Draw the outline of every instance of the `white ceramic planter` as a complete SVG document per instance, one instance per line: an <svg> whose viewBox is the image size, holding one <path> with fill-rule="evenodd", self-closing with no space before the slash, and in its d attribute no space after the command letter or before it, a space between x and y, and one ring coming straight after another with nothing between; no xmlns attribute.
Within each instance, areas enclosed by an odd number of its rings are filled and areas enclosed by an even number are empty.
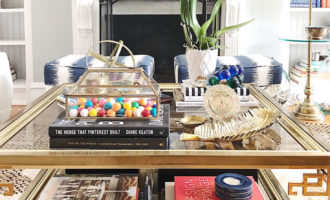
<svg viewBox="0 0 330 200"><path fill-rule="evenodd" d="M218 53L218 49L212 50L204 50L188 49L186 53L186 57L188 68L189 76L189 80L193 82L194 81L195 81L198 76L202 76L207 78L212 75L214 74L216 68L216 64Z"/></svg>
<svg viewBox="0 0 330 200"><path fill-rule="evenodd" d="M12 92L13 86L12 79L7 54L3 52L0 52L0 102L0 124L8 119L9 116L11 111L11 106L12 96L13 90Z"/></svg>

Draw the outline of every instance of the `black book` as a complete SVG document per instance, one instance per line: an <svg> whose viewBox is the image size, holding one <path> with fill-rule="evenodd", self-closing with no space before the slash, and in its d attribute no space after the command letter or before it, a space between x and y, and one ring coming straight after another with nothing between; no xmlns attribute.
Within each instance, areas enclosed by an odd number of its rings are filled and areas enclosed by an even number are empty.
<svg viewBox="0 0 330 200"><path fill-rule="evenodd" d="M53 149L159 149L168 149L168 138L50 138L50 148Z"/></svg>
<svg viewBox="0 0 330 200"><path fill-rule="evenodd" d="M66 120L64 112L60 114L56 120L49 126L49 136L52 138L95 138L112 138L125 137L148 138L160 138L158 137L167 138L169 135L170 106L167 104L165 105L161 105L160 108L159 118L156 120L133 120L121 119L109 121L110 120Z"/></svg>

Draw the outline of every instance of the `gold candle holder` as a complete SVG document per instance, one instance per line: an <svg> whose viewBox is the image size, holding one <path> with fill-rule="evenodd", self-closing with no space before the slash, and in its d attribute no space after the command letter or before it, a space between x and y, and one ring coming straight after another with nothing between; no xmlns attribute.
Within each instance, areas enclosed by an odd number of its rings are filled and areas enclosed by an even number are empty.
<svg viewBox="0 0 330 200"><path fill-rule="evenodd" d="M294 115L298 118L302 120L313 121L321 121L325 119L324 115L320 109L311 99L312 92L311 81L311 37L309 34L308 39L308 48L307 69L307 77L306 86L304 92L306 95L306 97L303 103L300 104L299 103L294 112ZM311 26L312 20L312 0L310 0L309 3L309 26Z"/></svg>

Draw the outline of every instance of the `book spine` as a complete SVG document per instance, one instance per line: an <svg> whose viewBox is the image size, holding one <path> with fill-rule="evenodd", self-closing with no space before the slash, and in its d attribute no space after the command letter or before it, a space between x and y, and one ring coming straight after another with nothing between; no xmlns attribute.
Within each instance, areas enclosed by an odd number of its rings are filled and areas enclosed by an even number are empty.
<svg viewBox="0 0 330 200"><path fill-rule="evenodd" d="M327 0L321 0L321 8L326 8L327 2Z"/></svg>
<svg viewBox="0 0 330 200"><path fill-rule="evenodd" d="M316 2L316 6L317 8L321 8L321 0L317 0Z"/></svg>
<svg viewBox="0 0 330 200"><path fill-rule="evenodd" d="M168 149L168 138L106 138L108 139L102 138L50 138L50 148L55 149L59 149L57 148L64 149L62 148L69 149Z"/></svg>
<svg viewBox="0 0 330 200"><path fill-rule="evenodd" d="M202 102L176 102L176 107L203 107L204 105L204 103Z"/></svg>
<svg viewBox="0 0 330 200"><path fill-rule="evenodd" d="M123 137L123 138L127 137L146 138L168 137L169 133L169 127L154 127L150 128L146 127L135 128L125 127L119 127L115 128L103 127L94 128L88 127L61 127L49 126L49 136L55 138L79 138L83 137L90 138L112 138L119 137L119 138Z"/></svg>
<svg viewBox="0 0 330 200"><path fill-rule="evenodd" d="M330 0L327 0L326 3L326 8L330 8Z"/></svg>

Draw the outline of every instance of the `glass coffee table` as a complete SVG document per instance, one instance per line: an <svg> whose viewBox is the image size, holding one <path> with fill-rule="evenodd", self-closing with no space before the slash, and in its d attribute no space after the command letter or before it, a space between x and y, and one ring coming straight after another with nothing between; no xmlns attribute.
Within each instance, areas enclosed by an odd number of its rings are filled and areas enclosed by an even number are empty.
<svg viewBox="0 0 330 200"><path fill-rule="evenodd" d="M236 142L223 142L181 141L180 136L185 130L176 122L183 117L192 113L177 112L172 102L171 109L171 119L170 150L89 150L85 149L77 150L55 150L49 148L48 127L64 109L63 104L57 100L58 95L62 94L64 89L71 85L62 85L51 89L11 120L0 127L0 169L15 168L43 169L38 177L22 196L26 199L32 199L36 198L49 179L60 169L140 169L140 175L144 174L153 173L155 178L158 169L184 169L189 170L214 169L239 170L256 170L258 174L256 178L259 185L264 192L264 196L270 199L288 199L288 194L276 178L271 169L330 169L330 157L329 148L318 141L302 123L294 118L283 108L262 91L250 85L251 94L259 101L259 106L280 111L281 118L263 136ZM180 88L179 84L159 84L163 92L171 93L175 90ZM156 190L152 193L161 199L160 193ZM327 171L318 171L322 176Z"/></svg>

